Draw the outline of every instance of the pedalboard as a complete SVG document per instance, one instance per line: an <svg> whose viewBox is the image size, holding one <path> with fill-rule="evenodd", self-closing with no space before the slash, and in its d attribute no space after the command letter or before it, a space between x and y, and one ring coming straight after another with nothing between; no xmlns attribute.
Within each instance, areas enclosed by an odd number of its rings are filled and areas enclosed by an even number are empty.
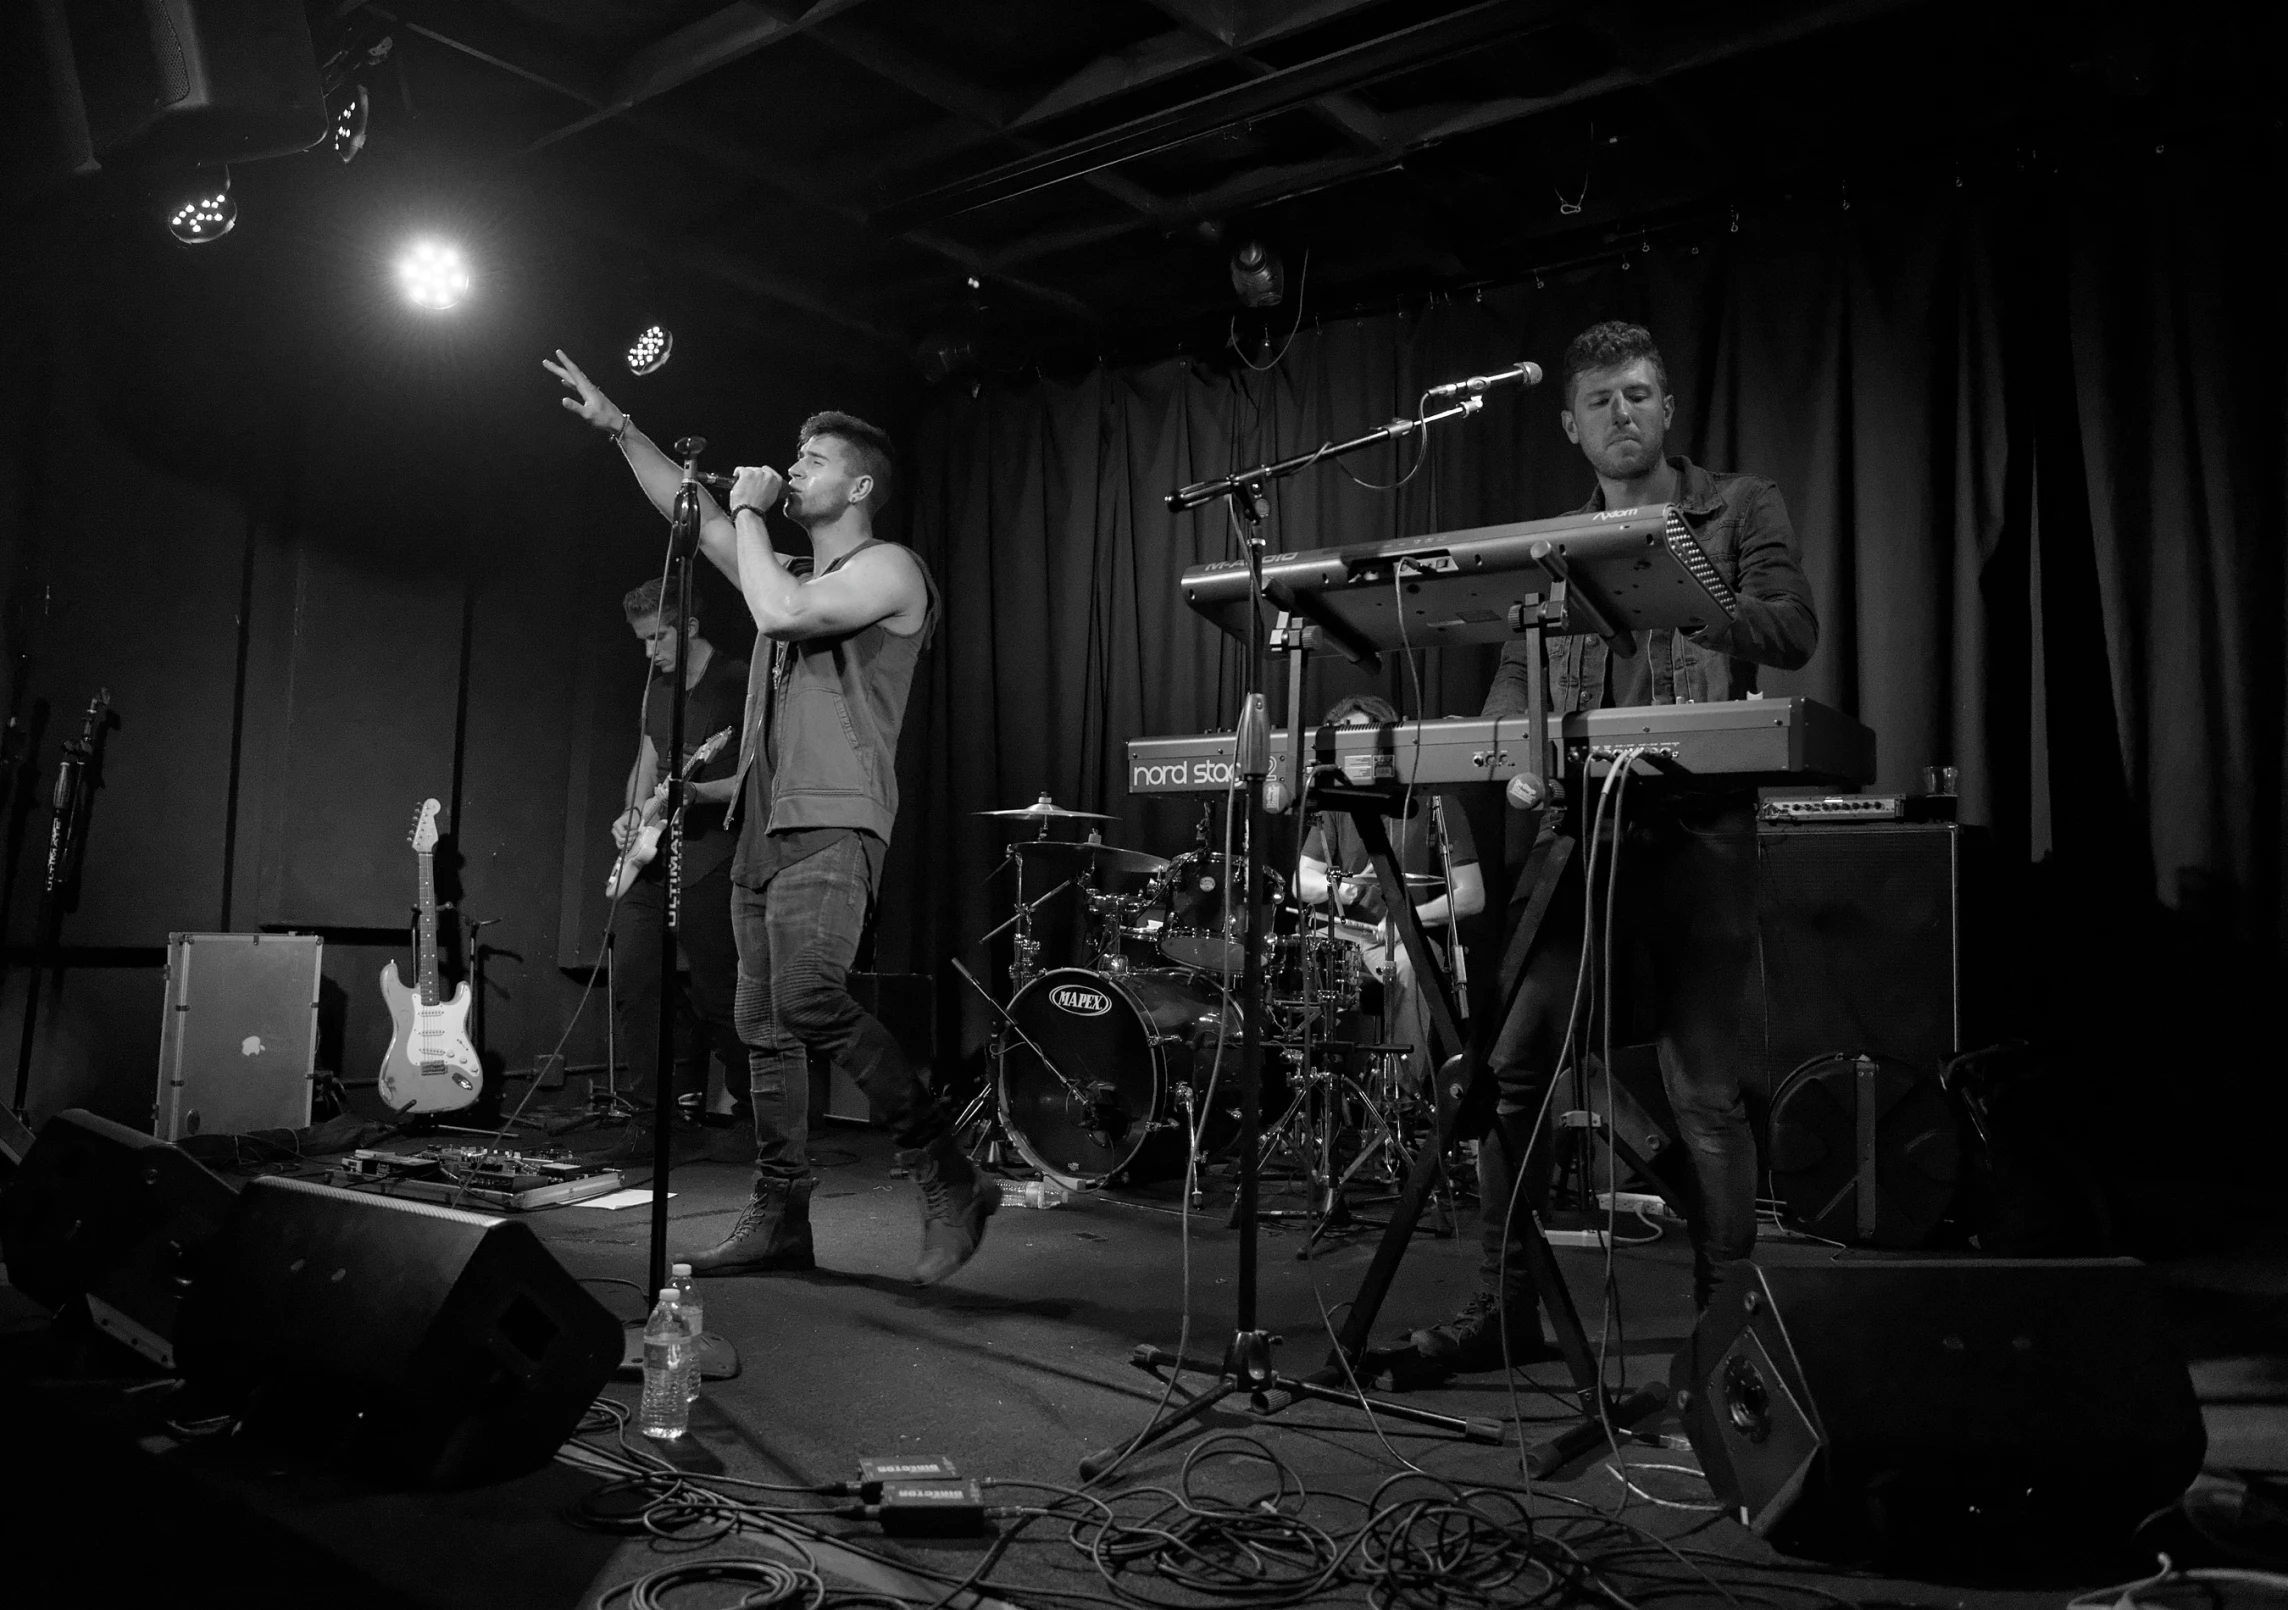
<svg viewBox="0 0 2288 1610"><path fill-rule="evenodd" d="M328 1183L448 1206L478 1206L516 1212L572 1204L621 1189L622 1172L558 1153L529 1154L475 1146L443 1146L402 1154L360 1149L329 1173Z"/></svg>

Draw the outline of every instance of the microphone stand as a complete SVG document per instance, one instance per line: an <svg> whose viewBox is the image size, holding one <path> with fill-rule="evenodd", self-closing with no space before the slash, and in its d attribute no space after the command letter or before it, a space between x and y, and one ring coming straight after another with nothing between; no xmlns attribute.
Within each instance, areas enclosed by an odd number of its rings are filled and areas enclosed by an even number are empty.
<svg viewBox="0 0 2288 1610"><path fill-rule="evenodd" d="M113 720L109 688L102 688L89 703L80 739L64 744L55 775L48 853L34 935L32 965L26 995L12 1105L19 1119L25 1118L42 986L56 973L63 917L80 869L93 792L100 784L105 739Z"/></svg>
<svg viewBox="0 0 2288 1610"><path fill-rule="evenodd" d="M1163 500L1173 514L1227 498L1242 524L1250 584L1245 690L1233 757L1245 808L1245 908L1237 1191L1233 1222L1239 1234L1235 1330L1219 1364L1189 1359L1146 1344L1136 1348L1130 1362L1150 1371L1166 1365L1216 1377L1217 1384L1156 1418L1124 1447L1102 1449L1081 1461L1080 1475L1093 1482L1128 1457L1200 1417L1232 1393L1245 1392L1263 1409L1277 1399L1313 1398L1459 1433L1471 1441L1499 1444L1504 1433L1498 1420L1449 1416L1365 1396L1363 1392L1281 1374L1271 1362L1272 1338L1257 1321L1261 1069L1264 1039L1263 944L1271 926L1263 878L1264 845L1272 816L1305 809L1302 702L1309 629L1282 598L1270 597L1264 582L1264 523L1271 513L1265 486L1317 463L1480 411L1483 397L1470 396L1435 414L1400 417L1353 440L1183 487ZM1270 653L1274 645L1290 655L1288 718L1292 786L1275 812L1263 798L1272 763L1267 703ZM1393 910L1402 909L1406 893L1377 812L1347 792L1328 796L1352 812L1375 860ZM1433 979L1418 931L1406 924L1419 979ZM1435 1014L1449 1044L1458 1044L1451 1004L1441 995ZM1277 625L1266 631L1264 602L1278 606Z"/></svg>
<svg viewBox="0 0 2288 1610"><path fill-rule="evenodd" d="M665 869L667 891L660 943L655 1081L653 1168L649 1247L649 1290L655 1295L670 1282L667 1237L672 1128L677 1111L674 1098L674 1019L666 997L675 980L682 869L681 818L687 784L683 778L686 733L688 624L692 616L692 558L696 550L701 517L699 456L707 445L704 438L689 435L674 444L684 463L672 516L667 578L676 601L677 623L667 751L663 758L662 842L668 847ZM727 1339L711 1331L697 1338L701 1375L719 1379L739 1373L738 1354ZM643 1320L627 1328L621 1369L641 1365Z"/></svg>

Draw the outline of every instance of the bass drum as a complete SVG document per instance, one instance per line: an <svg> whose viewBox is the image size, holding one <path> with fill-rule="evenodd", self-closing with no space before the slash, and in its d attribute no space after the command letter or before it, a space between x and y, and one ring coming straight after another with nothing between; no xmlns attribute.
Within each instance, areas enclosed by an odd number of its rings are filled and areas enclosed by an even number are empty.
<svg viewBox="0 0 2288 1610"><path fill-rule="evenodd" d="M1066 967L1045 973L1019 992L1010 1005L998 1089L1001 1123L1027 1162L1069 1188L1182 1176L1186 1157L1187 1103L1207 1099L1221 1041L1222 1077L1214 1080L1214 1107L1203 1138L1210 1151L1228 1145L1237 1132L1241 1017L1220 989L1205 979L1170 972L1107 974Z"/></svg>

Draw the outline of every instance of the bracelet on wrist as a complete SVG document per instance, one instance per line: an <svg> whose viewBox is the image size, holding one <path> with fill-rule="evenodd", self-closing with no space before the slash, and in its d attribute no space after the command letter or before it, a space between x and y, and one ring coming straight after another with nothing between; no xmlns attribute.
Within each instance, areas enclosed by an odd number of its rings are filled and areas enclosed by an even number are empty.
<svg viewBox="0 0 2288 1610"><path fill-rule="evenodd" d="M625 435L634 425L633 417L623 411L622 420L620 426L609 433L610 438L615 445L622 445Z"/></svg>
<svg viewBox="0 0 2288 1610"><path fill-rule="evenodd" d="M734 519L740 514L752 514L759 518L767 518L767 510L762 506L751 504L745 504L734 507L732 512Z"/></svg>

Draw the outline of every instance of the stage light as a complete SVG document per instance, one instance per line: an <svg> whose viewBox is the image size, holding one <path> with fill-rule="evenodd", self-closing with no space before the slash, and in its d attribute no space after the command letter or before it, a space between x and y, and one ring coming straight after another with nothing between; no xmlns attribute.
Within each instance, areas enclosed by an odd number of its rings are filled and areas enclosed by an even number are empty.
<svg viewBox="0 0 2288 1610"><path fill-rule="evenodd" d="M231 232L238 217L227 168L212 173L200 172L169 201L167 213L168 230L179 241L192 245L212 242Z"/></svg>
<svg viewBox="0 0 2288 1610"><path fill-rule="evenodd" d="M1284 291L1284 266L1278 254L1258 241L1248 241L1234 253L1230 263L1231 280L1244 305L1250 307L1272 306L1282 302Z"/></svg>
<svg viewBox="0 0 2288 1610"><path fill-rule="evenodd" d="M370 103L368 93L363 85L351 83L337 97L330 132L331 152L346 165L363 149L367 139Z"/></svg>
<svg viewBox="0 0 2288 1610"><path fill-rule="evenodd" d="M471 276L456 246L432 240L416 241L396 264L399 281L408 299L416 306L435 311L447 310L459 304L470 290Z"/></svg>
<svg viewBox="0 0 2288 1610"><path fill-rule="evenodd" d="M653 324L644 330L631 345L626 354L626 363L632 374L639 376L650 375L665 367L671 355L673 343L672 332L660 324Z"/></svg>

